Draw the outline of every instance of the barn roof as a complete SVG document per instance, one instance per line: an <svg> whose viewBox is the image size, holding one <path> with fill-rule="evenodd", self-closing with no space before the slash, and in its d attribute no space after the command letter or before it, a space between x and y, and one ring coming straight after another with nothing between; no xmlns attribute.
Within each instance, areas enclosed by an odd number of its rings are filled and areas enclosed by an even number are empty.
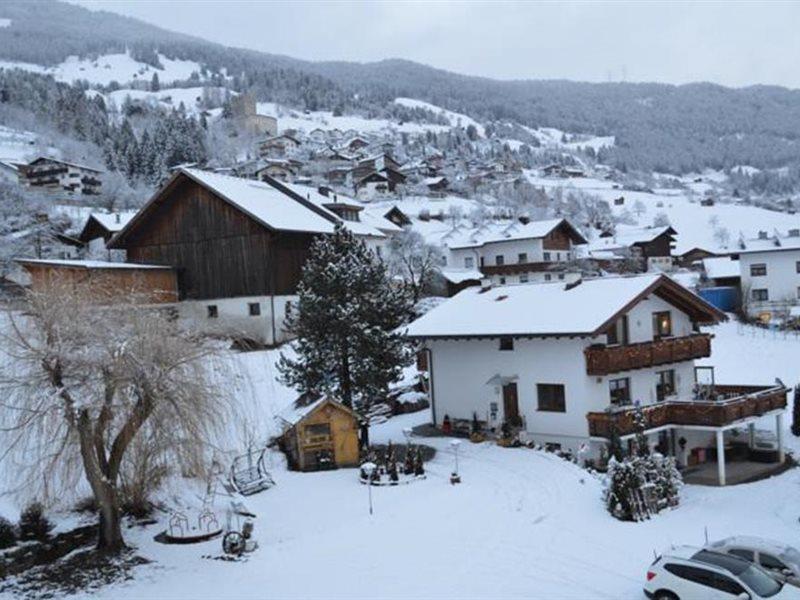
<svg viewBox="0 0 800 600"><path fill-rule="evenodd" d="M109 244L111 248L123 247L124 240L133 231L144 224L156 206L168 201L170 193L179 181L188 179L207 189L254 220L271 230L313 233L332 233L336 219L280 191L268 183L235 177L197 169L181 168L170 179L148 202L128 224L119 231Z"/></svg>

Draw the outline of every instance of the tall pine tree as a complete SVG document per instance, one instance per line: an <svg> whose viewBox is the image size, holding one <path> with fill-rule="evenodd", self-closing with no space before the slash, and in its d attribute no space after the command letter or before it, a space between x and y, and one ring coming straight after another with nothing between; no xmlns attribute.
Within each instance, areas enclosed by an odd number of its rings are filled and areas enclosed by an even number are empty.
<svg viewBox="0 0 800 600"><path fill-rule="evenodd" d="M302 393L329 394L364 414L372 403L385 398L390 384L398 379L404 366L410 363L411 355L402 335L397 330L410 316L411 304L406 290L393 285L382 262L348 230L338 223L332 235L319 238L312 246L310 257L304 267L298 290L299 301L288 318L288 327L296 337L296 359L283 354L279 363L282 381Z"/></svg>

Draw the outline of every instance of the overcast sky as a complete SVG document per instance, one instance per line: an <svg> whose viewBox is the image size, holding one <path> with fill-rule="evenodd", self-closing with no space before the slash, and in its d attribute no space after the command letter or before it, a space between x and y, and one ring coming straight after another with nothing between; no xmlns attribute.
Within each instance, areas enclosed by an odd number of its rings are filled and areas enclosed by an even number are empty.
<svg viewBox="0 0 800 600"><path fill-rule="evenodd" d="M284 2L127 0L75 0L80 4L132 16L167 28L226 44L313 60L373 61L388 58L404 58L457 72L505 79L528 78L561 78L586 81L654 81L675 83L711 81L731 86L774 84L800 88L800 34L800 2L690 2L584 2L580 3L486 2L327 2L305 1Z"/></svg>

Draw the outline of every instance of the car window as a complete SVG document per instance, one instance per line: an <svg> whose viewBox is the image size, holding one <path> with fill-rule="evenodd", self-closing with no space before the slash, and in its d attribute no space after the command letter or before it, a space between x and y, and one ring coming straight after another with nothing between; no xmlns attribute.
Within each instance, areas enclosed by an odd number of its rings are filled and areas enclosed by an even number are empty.
<svg viewBox="0 0 800 600"><path fill-rule="evenodd" d="M775 595L782 589L782 585L775 580L765 571L762 568L752 565L737 575L740 579L757 594L762 597L769 597Z"/></svg>
<svg viewBox="0 0 800 600"><path fill-rule="evenodd" d="M734 595L738 595L746 592L742 585L727 576L721 574L715 573L711 583L711 587L724 592Z"/></svg>
<svg viewBox="0 0 800 600"><path fill-rule="evenodd" d="M729 553L747 560L753 562L755 561L754 552L751 550L737 548L729 549Z"/></svg>
<svg viewBox="0 0 800 600"><path fill-rule="evenodd" d="M761 565L768 569L781 570L787 568L785 564L775 557L769 554L761 552L759 554L759 561Z"/></svg>
<svg viewBox="0 0 800 600"><path fill-rule="evenodd" d="M702 585L712 587L714 582L714 573L708 570L702 568L684 565L672 564L667 564L664 568L671 573L683 579Z"/></svg>

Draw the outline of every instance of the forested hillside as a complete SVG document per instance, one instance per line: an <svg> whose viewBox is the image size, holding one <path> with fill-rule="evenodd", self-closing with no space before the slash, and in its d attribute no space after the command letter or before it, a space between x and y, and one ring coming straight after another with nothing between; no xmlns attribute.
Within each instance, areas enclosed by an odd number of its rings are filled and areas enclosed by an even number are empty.
<svg viewBox="0 0 800 600"><path fill-rule="evenodd" d="M109 13L95 12L60 2L8 2L0 4L0 17L10 19L10 26L0 29L0 59L53 66L71 55L88 57L128 51L139 61L159 67L159 54L170 59L192 60L201 66L193 81L207 78L238 91L253 91L260 100L278 102L301 109L354 113L371 117L392 114L388 104L399 96L416 98L501 126L510 121L529 127L551 127L570 132L615 136L616 144L601 151L600 160L620 169L682 173L708 168L727 169L743 164L768 169L800 164L800 91L764 86L736 89L703 83L678 86L646 83L586 83L563 81L502 81L459 75L403 60L389 60L373 63L311 62L247 50L229 48Z"/></svg>

